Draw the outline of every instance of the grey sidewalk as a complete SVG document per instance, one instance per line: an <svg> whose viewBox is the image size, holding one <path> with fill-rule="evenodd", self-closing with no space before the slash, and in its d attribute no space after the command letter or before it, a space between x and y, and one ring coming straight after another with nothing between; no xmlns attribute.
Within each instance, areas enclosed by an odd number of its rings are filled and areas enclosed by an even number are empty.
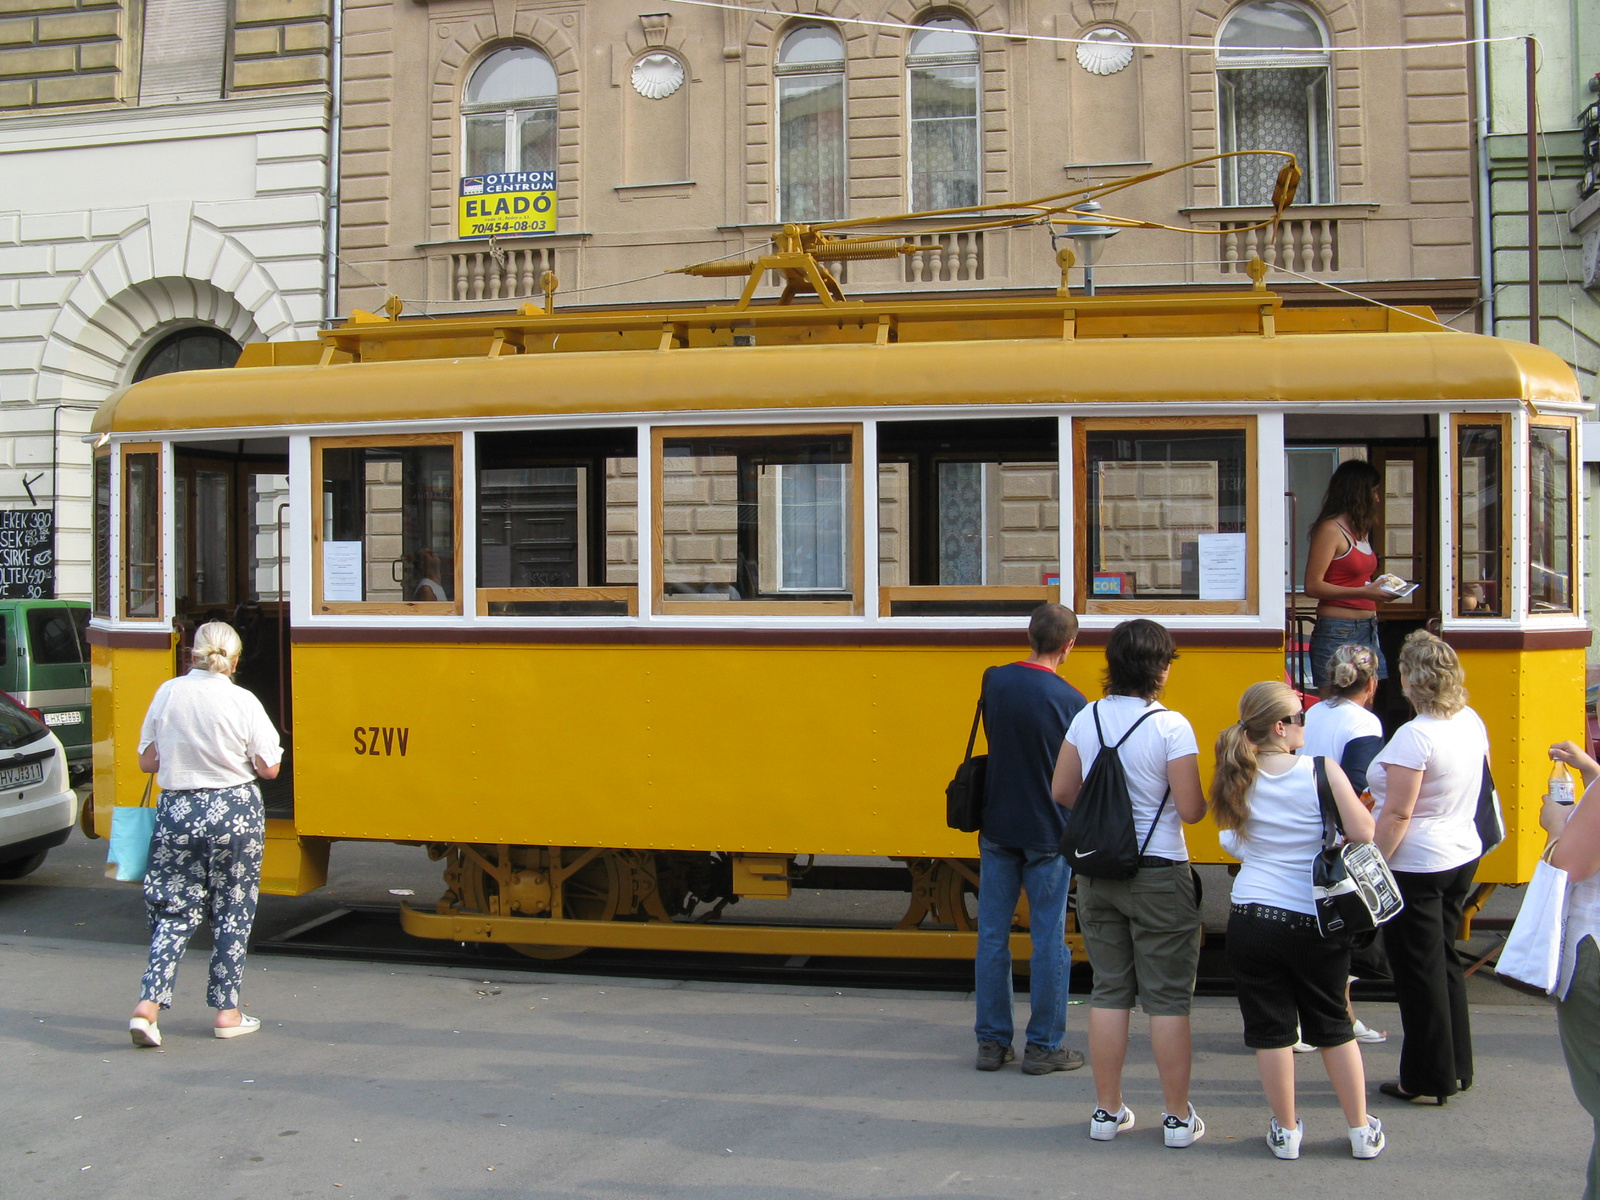
<svg viewBox="0 0 1600 1200"><path fill-rule="evenodd" d="M470 1197L1130 1197L1406 1196L1407 1200L1578 1196L1590 1125L1570 1094L1548 1005L1518 1003L1477 1006L1478 1087L1442 1110L1405 1107L1373 1096L1392 1141L1375 1163L1351 1161L1341 1118L1317 1061L1299 1063L1308 1142L1299 1163L1273 1161L1261 1142L1267 1115L1232 1001L1200 1001L1196 1015L1195 1099L1210 1131L1191 1151L1166 1151L1158 1127L1160 1100L1145 1041L1136 1037L1126 1094L1141 1128L1107 1145L1086 1139L1093 1090L1087 1071L1036 1078L971 1070L971 1000L947 995L651 983L336 963L255 956L248 965L245 1001L266 1024L261 1034L229 1043L210 1038L200 956L186 961L162 1052L132 1050L124 1030L144 958L136 945L0 934L0 1195L10 1198L325 1197L461 1200ZM1365 1052L1372 1084L1395 1074L1395 1041ZM1395 1029L1394 1009L1374 1004L1363 1011L1371 1024ZM1068 1040L1081 1047L1084 1008L1072 1007Z"/></svg>

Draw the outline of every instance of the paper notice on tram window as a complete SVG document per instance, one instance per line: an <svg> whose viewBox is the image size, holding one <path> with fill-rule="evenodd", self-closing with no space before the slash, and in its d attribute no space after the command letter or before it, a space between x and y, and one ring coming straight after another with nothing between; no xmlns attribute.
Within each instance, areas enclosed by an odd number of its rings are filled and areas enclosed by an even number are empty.
<svg viewBox="0 0 1600 1200"><path fill-rule="evenodd" d="M364 599L362 584L362 541L328 541L323 543L323 600L360 602Z"/></svg>
<svg viewBox="0 0 1600 1200"><path fill-rule="evenodd" d="M1198 590L1200 600L1241 600L1247 598L1247 535L1242 533L1198 534Z"/></svg>

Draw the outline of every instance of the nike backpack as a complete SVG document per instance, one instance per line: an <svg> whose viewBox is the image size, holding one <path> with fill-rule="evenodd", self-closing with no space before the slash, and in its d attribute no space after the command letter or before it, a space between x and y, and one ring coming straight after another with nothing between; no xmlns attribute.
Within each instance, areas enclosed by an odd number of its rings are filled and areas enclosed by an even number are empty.
<svg viewBox="0 0 1600 1200"><path fill-rule="evenodd" d="M1115 745L1106 746L1096 704L1090 707L1101 747L1084 780L1062 836L1060 848L1069 868L1088 877L1110 880L1127 880L1136 873L1142 849L1136 841L1131 796L1118 752L1135 730L1160 708L1142 715ZM1144 844L1149 843L1170 793L1168 788Z"/></svg>

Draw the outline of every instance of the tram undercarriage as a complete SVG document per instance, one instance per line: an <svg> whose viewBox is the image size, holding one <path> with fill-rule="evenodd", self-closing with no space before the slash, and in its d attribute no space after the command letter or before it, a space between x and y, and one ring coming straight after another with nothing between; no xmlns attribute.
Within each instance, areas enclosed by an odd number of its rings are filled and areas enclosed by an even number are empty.
<svg viewBox="0 0 1600 1200"><path fill-rule="evenodd" d="M975 903L979 880L977 860L952 858L897 859L904 867L817 864L814 858L803 868L786 856L439 843L427 846L430 858L444 861L446 891L433 914L403 906L402 925L413 936L500 943L533 958L566 958L590 947L657 948L724 952L970 959L976 944ZM910 893L905 912L891 929L743 923L720 918L745 895L785 899L794 883L813 889ZM1013 918L1013 951L1021 965L1027 959L1028 906L1024 895ZM1081 939L1069 912L1068 942L1081 950Z"/></svg>

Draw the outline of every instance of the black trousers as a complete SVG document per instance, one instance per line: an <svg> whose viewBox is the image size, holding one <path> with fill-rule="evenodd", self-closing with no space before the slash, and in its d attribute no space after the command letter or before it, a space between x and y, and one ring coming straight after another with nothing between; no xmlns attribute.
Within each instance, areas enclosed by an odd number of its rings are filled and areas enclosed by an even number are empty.
<svg viewBox="0 0 1600 1200"><path fill-rule="evenodd" d="M1473 1083L1473 1060L1469 1014L1462 965L1455 947L1464 908L1472 888L1477 859L1455 869L1431 873L1393 872L1404 900L1404 910L1383 927L1385 945L1394 981L1403 1030L1399 1083L1405 1091L1433 1096L1449 1096Z"/></svg>

